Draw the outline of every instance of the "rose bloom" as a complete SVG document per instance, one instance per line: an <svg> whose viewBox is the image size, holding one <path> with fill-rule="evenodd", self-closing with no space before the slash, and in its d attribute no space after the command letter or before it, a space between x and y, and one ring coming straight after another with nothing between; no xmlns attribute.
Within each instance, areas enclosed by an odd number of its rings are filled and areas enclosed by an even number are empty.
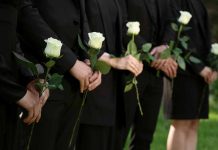
<svg viewBox="0 0 218 150"><path fill-rule="evenodd" d="M126 25L128 28L127 34L130 35L138 35L140 31L140 23L138 22L128 22Z"/></svg>
<svg viewBox="0 0 218 150"><path fill-rule="evenodd" d="M47 57L52 58L56 58L60 57L61 49L63 44L62 43L62 42L56 39L52 38L49 38L44 41L48 44L47 45L44 52L46 56Z"/></svg>
<svg viewBox="0 0 218 150"><path fill-rule="evenodd" d="M88 43L89 47L96 49L101 49L102 47L103 42L105 39L105 38L102 33L94 32L90 33L88 33L89 38L89 42Z"/></svg>
<svg viewBox="0 0 218 150"><path fill-rule="evenodd" d="M211 52L216 55L218 55L218 43L214 43L213 45L212 43L212 47Z"/></svg>
<svg viewBox="0 0 218 150"><path fill-rule="evenodd" d="M178 20L179 23L186 25L189 23L192 17L192 16L189 12L185 11L180 11L181 16L180 17Z"/></svg>

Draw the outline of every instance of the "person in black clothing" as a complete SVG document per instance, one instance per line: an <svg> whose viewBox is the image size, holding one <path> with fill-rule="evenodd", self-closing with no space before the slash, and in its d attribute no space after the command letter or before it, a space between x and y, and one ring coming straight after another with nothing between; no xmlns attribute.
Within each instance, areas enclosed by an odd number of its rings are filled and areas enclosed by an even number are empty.
<svg viewBox="0 0 218 150"><path fill-rule="evenodd" d="M208 21L208 16L207 11L202 1L203 0L171 0L169 4L170 4L171 13L169 19L170 22L174 22L180 17L179 11L182 10L189 11L192 15L192 19L188 25L192 29L183 33L190 37L189 50L193 55L201 60L201 62L197 64L191 63L187 65L187 69L184 71L179 69L177 77L174 80L172 100L172 108L171 112L168 112L172 121L168 137L167 150L193 150L197 149L197 132L199 124L199 119L208 119L208 96L209 94L208 83L210 83L217 77L213 77L216 73L212 71L207 62L207 56L211 50L210 31ZM168 40L173 36L169 31L165 36Z"/></svg>
<svg viewBox="0 0 218 150"><path fill-rule="evenodd" d="M87 34L90 32L101 32L107 38L102 49L102 54L99 59L109 64L113 68L109 74L103 76L102 80L102 84L94 91L88 94L87 99L81 121L81 125L80 125L76 147L77 150L122 150L121 128L124 124L124 112L123 110L124 102L122 97L123 87L121 87L121 71L117 70L128 70L132 72L136 76L141 73L142 69L142 63L138 61L131 55L124 57L119 58L115 58L109 55L119 56L118 57L122 54L122 50L124 50L122 46L122 20L121 11L117 0L81 0L81 6L83 25L83 29L82 33L84 42L87 42Z"/></svg>
<svg viewBox="0 0 218 150"><path fill-rule="evenodd" d="M144 68L142 74L138 78L138 85L140 97L141 104L142 104L143 115L142 117L138 109L135 90L130 91L132 92L125 93L126 114L127 126L125 136L127 135L133 124L135 137L132 144L134 150L149 150L153 139L153 135L155 131L158 116L162 97L163 87L163 75L157 76L157 70L159 69L166 73L171 78L176 76L177 65L175 61L171 59L162 60L157 58L151 65L144 61ZM122 5L123 15L126 21L136 21L140 22L140 31L139 35L134 38L136 42L138 47L140 47L146 43L151 43L153 46L152 54L156 55L156 53L162 51L168 47L163 42L163 35L165 28L165 16L167 13L167 1L159 0L119 0Z"/></svg>
<svg viewBox="0 0 218 150"><path fill-rule="evenodd" d="M33 150L64 150L68 149L68 145L75 121L78 115L81 103L81 93L87 90L91 91L101 83L101 75L97 72L93 73L90 67L83 62L79 60L77 52L79 49L77 42L77 37L80 32L80 2L77 0L32 0L33 1L26 0L21 4L18 22L18 30L21 41L21 46L25 52L26 56L40 61L41 62L45 62L45 57L43 53L45 46L44 39L51 37L61 40L63 42L63 46L61 50L63 57L57 61L57 63L52 71L64 75L63 83L64 91L55 90L51 92L50 97L42 112L42 118L39 124L36 125L32 137L30 149ZM29 131L24 138L29 139ZM24 143L20 146L25 147L27 143Z"/></svg>
<svg viewBox="0 0 218 150"><path fill-rule="evenodd" d="M23 77L20 73L19 68L15 61L14 56L13 58L12 52L18 50L16 46L17 44L16 32L17 24L17 16L19 9L20 0L1 0L0 3L0 89L1 93L0 98L0 150L12 150L17 148L16 141L17 143L17 139L16 132L17 134L16 125L19 119L18 114L18 106L26 110L28 114L24 120L25 123L30 124L34 122L39 122L41 115L42 101L46 101L48 97L48 90L40 99L38 93L34 86L34 82L30 82L26 87L20 79Z"/></svg>

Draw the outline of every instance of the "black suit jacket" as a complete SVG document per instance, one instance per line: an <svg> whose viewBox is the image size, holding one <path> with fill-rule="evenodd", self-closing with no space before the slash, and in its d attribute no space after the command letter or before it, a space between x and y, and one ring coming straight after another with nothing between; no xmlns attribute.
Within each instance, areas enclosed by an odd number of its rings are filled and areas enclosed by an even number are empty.
<svg viewBox="0 0 218 150"><path fill-rule="evenodd" d="M165 30L166 16L168 12L166 9L168 8L168 0L119 0L120 5L121 3L123 16L126 23L129 21L136 21L140 22L140 32L138 36L136 38L136 43L140 48L144 43L148 42L152 43L154 47L163 43L163 35ZM124 35L124 40L126 46L128 40L125 37L127 37L125 33ZM124 32L126 33L126 28L124 28Z"/></svg>
<svg viewBox="0 0 218 150"><path fill-rule="evenodd" d="M14 146L14 133L16 121L16 111L17 109L16 102L24 96L27 90L21 85L19 78L18 69L14 60L12 53L16 48L16 33L17 19L18 7L21 0L0 0L0 142L0 149L12 149Z"/></svg>
<svg viewBox="0 0 218 150"><path fill-rule="evenodd" d="M14 61L12 53L16 48L16 36L17 16L18 10L17 8L19 4L20 0L13 0L9 1L0 1L0 89L1 93L0 98L0 103L4 102L7 103L13 103L17 101L24 96L26 91L25 88L20 85L18 77L18 72L16 64Z"/></svg>
<svg viewBox="0 0 218 150"><path fill-rule="evenodd" d="M36 60L40 62L45 62L46 59L43 53L46 44L43 40L52 37L60 40L63 42L62 53L63 57L59 60L57 62L53 71L64 75L63 83L64 91L55 90L51 92L50 99L55 100L71 103L72 100L77 101L75 105L75 109L78 109L80 104L79 100L75 98L75 94L79 94L79 84L77 80L69 74L69 68L73 67L78 57L76 51L78 48L77 37L80 32L80 13L77 4L78 4L76 0L39 0L35 0L31 1L27 0L24 0L20 8L20 12L18 20L18 31L20 35L22 41L21 45L26 56Z"/></svg>
<svg viewBox="0 0 218 150"><path fill-rule="evenodd" d="M112 69L110 73L102 77L102 84L93 91L89 93L81 122L85 124L99 125L104 126L111 126L115 125L116 120L117 116L122 123L124 117L120 117L123 115L123 100L120 95L122 90L120 84L121 86L120 72ZM121 10L117 0L110 0L114 2L116 11L118 15L116 24L115 24L117 32L115 36L111 29L110 24L112 23L111 18L116 17L107 12L105 8L110 6L107 6L108 0L97 0L92 3L88 0L81 0L82 23L83 27L82 33L84 42L88 41L87 34L90 32L99 32L103 33L106 38L104 45L101 51L101 54L107 52L116 56L120 56L122 52L122 21ZM113 41L115 37L118 38L116 42Z"/></svg>
<svg viewBox="0 0 218 150"><path fill-rule="evenodd" d="M61 51L63 56L57 63L56 68L58 72L63 74L69 71L69 70L75 63L77 59L77 55L75 53L76 46L75 42L75 38L76 38L79 32L79 16L78 9L76 8L73 0L65 0L64 2L60 0L55 0L51 1L49 0L32 0L32 2L29 0L24 0L20 7L20 12L18 20L19 21L18 26L18 30L21 34L22 38L30 45L31 49L31 53L35 55L42 60L45 60L45 57L43 53L46 44L44 40L50 37L54 38L59 39L64 43L63 47ZM28 51L25 52L28 53Z"/></svg>

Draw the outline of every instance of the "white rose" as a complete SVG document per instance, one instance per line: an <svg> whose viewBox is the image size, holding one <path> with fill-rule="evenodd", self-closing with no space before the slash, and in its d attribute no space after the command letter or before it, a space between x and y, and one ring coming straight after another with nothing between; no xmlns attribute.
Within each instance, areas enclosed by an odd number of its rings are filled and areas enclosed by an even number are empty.
<svg viewBox="0 0 218 150"><path fill-rule="evenodd" d="M212 44L212 47L211 52L216 55L218 55L218 43L214 43L216 44Z"/></svg>
<svg viewBox="0 0 218 150"><path fill-rule="evenodd" d="M105 38L102 33L94 32L90 33L88 33L89 39L88 45L92 48L97 49L101 49L102 48L102 44L105 39Z"/></svg>
<svg viewBox="0 0 218 150"><path fill-rule="evenodd" d="M127 34L130 35L138 35L140 31L140 23L138 22L128 22L126 25L128 28Z"/></svg>
<svg viewBox="0 0 218 150"><path fill-rule="evenodd" d="M53 38L49 38L44 41L48 44L47 45L44 52L45 52L47 58L48 57L52 58L56 58L60 57L61 50L63 43L62 45L61 41L58 40Z"/></svg>
<svg viewBox="0 0 218 150"><path fill-rule="evenodd" d="M189 23L192 17L192 16L189 12L185 11L180 11L181 16L180 17L178 20L179 23L186 25Z"/></svg>

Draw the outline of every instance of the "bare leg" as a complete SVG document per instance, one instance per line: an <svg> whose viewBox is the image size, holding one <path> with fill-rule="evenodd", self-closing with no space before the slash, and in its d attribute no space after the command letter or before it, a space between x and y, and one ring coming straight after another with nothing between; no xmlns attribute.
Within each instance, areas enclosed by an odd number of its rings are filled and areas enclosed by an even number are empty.
<svg viewBox="0 0 218 150"><path fill-rule="evenodd" d="M172 124L171 125L168 137L167 144L167 150L188 150L186 149L187 147L187 138L189 129L191 122L191 120L173 120Z"/></svg>
<svg viewBox="0 0 218 150"><path fill-rule="evenodd" d="M189 131L188 132L187 141L187 145L186 150L195 150L197 149L197 145L198 133L199 120L193 120L191 124L190 125Z"/></svg>

